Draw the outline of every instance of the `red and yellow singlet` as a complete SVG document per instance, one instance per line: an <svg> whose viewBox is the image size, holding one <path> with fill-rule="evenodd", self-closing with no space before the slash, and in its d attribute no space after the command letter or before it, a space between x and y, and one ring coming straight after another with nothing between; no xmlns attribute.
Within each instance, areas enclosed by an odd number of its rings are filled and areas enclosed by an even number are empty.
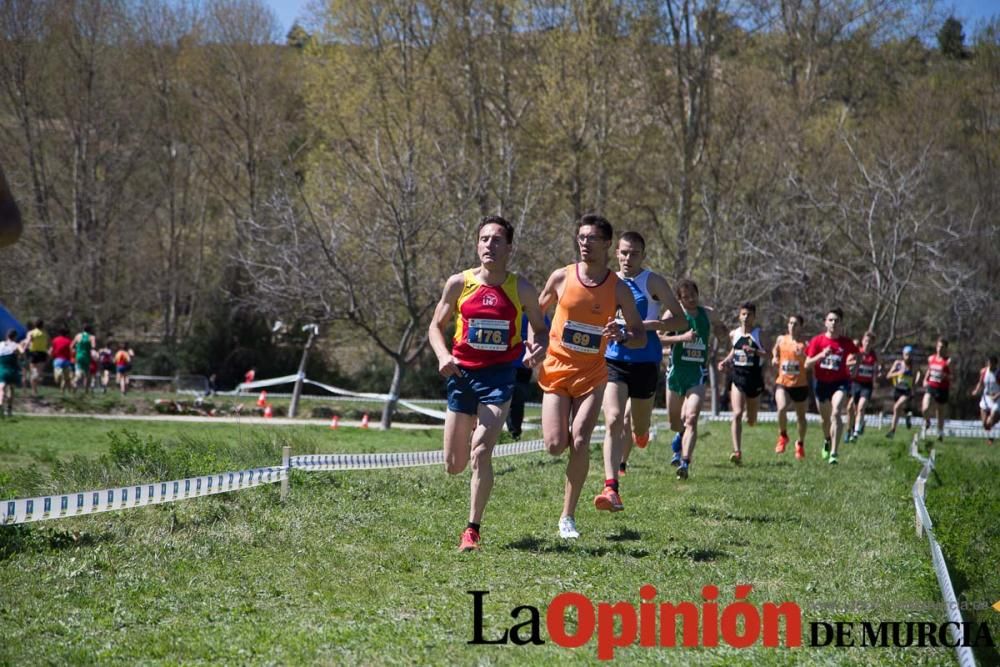
<svg viewBox="0 0 1000 667"><path fill-rule="evenodd" d="M520 331L522 308L517 291L518 279L516 274L510 272L502 285L492 286L484 283L476 277L475 270L470 269L463 272L464 286L457 303L456 324L452 350L452 355L460 366L473 370L500 364L510 363L523 356L523 344Z"/></svg>

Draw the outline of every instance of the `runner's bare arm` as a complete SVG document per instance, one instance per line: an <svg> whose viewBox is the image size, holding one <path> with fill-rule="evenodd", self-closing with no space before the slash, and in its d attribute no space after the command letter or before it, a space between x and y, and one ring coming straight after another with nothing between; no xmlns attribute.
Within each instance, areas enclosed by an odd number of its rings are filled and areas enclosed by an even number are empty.
<svg viewBox="0 0 1000 667"><path fill-rule="evenodd" d="M428 340L438 360L440 374L445 377L460 374L460 369L449 351L445 335L445 331L455 312L459 296L461 295L464 284L463 274L454 274L447 280L443 289L441 298L435 308L428 331Z"/></svg>
<svg viewBox="0 0 1000 667"><path fill-rule="evenodd" d="M529 324L528 340L525 341L525 353L523 361L526 368L532 368L544 358L548 343L548 331L542 311L539 305L538 294L532 284L522 277L518 282L519 299Z"/></svg>
<svg viewBox="0 0 1000 667"><path fill-rule="evenodd" d="M637 308L632 292L624 282L619 281L616 285L616 296L617 304L625 321L625 328L623 329L615 322L614 318L610 318L605 328L605 335L610 335L621 342L627 347L633 349L640 349L647 344L646 329ZM624 335L624 340L620 337Z"/></svg>
<svg viewBox="0 0 1000 667"><path fill-rule="evenodd" d="M548 312L558 301L562 294L565 283L566 276L565 267L554 271L549 277L542 291L539 296L539 306L542 313Z"/></svg>
<svg viewBox="0 0 1000 667"><path fill-rule="evenodd" d="M648 280L647 285L651 295L666 308L663 315L659 320L646 321L647 329L657 331L682 331L688 326L687 321L683 314L682 308L668 282L663 276L653 273Z"/></svg>

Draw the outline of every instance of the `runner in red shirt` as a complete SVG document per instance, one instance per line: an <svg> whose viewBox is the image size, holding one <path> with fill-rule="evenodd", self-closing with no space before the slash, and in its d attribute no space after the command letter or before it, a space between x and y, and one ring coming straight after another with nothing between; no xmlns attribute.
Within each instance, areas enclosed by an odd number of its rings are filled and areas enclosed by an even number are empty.
<svg viewBox="0 0 1000 667"><path fill-rule="evenodd" d="M950 383L950 358L948 354L948 341L940 336L937 341L936 352L928 358L928 366L924 378L925 395L923 399L922 410L925 422L925 433L930 431L932 412L936 413L938 425L938 441L943 441L943 426L945 409L948 403Z"/></svg>
<svg viewBox="0 0 1000 667"><path fill-rule="evenodd" d="M57 336L52 339L49 356L53 360L54 376L55 381L63 394L73 389L72 381L73 377L72 340L69 336L69 328L61 327Z"/></svg>
<svg viewBox="0 0 1000 667"><path fill-rule="evenodd" d="M867 331L862 338L860 350L854 359L851 393L852 405L848 406L847 426L844 438L845 442L856 441L864 431L864 422L865 408L873 393L875 379L880 373L879 364L874 350L875 334L871 331ZM854 425L852 434L852 420Z"/></svg>
<svg viewBox="0 0 1000 667"><path fill-rule="evenodd" d="M838 308L829 310L824 321L826 332L813 337L806 348L806 367L813 369L815 381L815 393L822 420L822 426L825 440L821 456L832 464L837 464L837 446L843 430L843 416L850 385L850 373L847 363L848 356L860 352L851 338L841 335L843 312Z"/></svg>

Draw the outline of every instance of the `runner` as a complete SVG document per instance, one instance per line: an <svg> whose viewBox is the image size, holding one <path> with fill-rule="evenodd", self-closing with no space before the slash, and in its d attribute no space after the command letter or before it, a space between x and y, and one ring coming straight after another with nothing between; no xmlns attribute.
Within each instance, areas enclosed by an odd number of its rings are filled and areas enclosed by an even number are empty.
<svg viewBox="0 0 1000 667"><path fill-rule="evenodd" d="M33 322L32 328L26 335L25 341L30 367L30 384L32 396L38 396L38 387L42 380L46 364L48 360L48 351L50 344L49 337L43 329L45 323L40 318Z"/></svg>
<svg viewBox="0 0 1000 667"><path fill-rule="evenodd" d="M865 409L873 394L875 377L881 374L877 356L874 350L875 334L871 331L867 331L862 338L859 351L855 358L851 391L852 401L848 408L844 442L857 441L858 437L864 433Z"/></svg>
<svg viewBox="0 0 1000 667"><path fill-rule="evenodd" d="M993 426L1000 420L1000 386L997 376L998 359L995 354L988 358L986 365L981 369L977 383L971 393L973 397L982 392L981 399L979 405L983 427L987 434L987 442L990 446L995 442L991 432Z"/></svg>
<svg viewBox="0 0 1000 667"><path fill-rule="evenodd" d="M850 386L850 373L846 362L849 355L858 354L858 349L851 338L840 334L844 313L838 308L829 310L825 318L825 332L811 339L806 349L806 367L814 369L816 399L821 413L824 441L822 457L831 464L838 464L837 449L843 427L844 408Z"/></svg>
<svg viewBox="0 0 1000 667"><path fill-rule="evenodd" d="M731 396L732 414L731 431L733 450L730 456L730 461L738 465L742 464L742 420L745 412L749 426L755 426L759 407L760 396L764 389L763 370L766 349L761 340L760 329L754 326L756 315L756 306L749 301L741 305L739 312L740 326L729 333L731 347L727 356L719 362L718 369L721 373L731 362L732 366L732 379Z"/></svg>
<svg viewBox="0 0 1000 667"><path fill-rule="evenodd" d="M98 361L102 393L107 393L110 382L111 375L115 369L113 346L110 333L104 337L104 346L99 349L97 362Z"/></svg>
<svg viewBox="0 0 1000 667"><path fill-rule="evenodd" d="M55 383L59 386L61 393L65 394L68 390L73 390L73 381L72 340L69 336L70 330L66 327L61 327L57 335L52 340L48 355L53 361L54 377Z"/></svg>
<svg viewBox="0 0 1000 667"><path fill-rule="evenodd" d="M114 361L116 373L116 379L122 395L126 395L129 382L129 374L132 367L132 363L135 353L130 347L127 341L118 344L118 348L114 356Z"/></svg>
<svg viewBox="0 0 1000 667"><path fill-rule="evenodd" d="M645 345L638 349L632 349L613 340L609 341L605 355L608 369L608 382L603 402L606 430L603 450L606 479L616 479L627 467L626 462L633 442L640 448L645 448L649 440L649 431L663 348L655 330L664 323L655 316L661 309L654 302L680 313L680 307L665 278L643 267L645 248L644 238L638 232L628 231L621 235L616 251L619 267L617 275L630 289L645 328ZM672 327L686 327L683 317L677 316L668 324ZM595 499L595 504L603 505L602 495ZM626 428L626 413L630 414L630 425ZM618 326L623 326L625 321L619 319Z"/></svg>
<svg viewBox="0 0 1000 667"><path fill-rule="evenodd" d="M539 385L543 392L542 416L543 436L548 452L556 457L569 447L563 507L559 523L559 535L567 540L579 537L575 522L575 510L588 473L590 439L598 418L608 378L608 370L604 356L608 337L614 336L633 349L643 348L648 340L630 288L606 267L614 229L602 216L587 214L578 221L576 237L581 260L551 273L539 299L543 311L556 304L549 337L549 350L540 370ZM613 475L606 478L600 508L615 511L623 509L619 494L616 463ZM615 314L620 307L626 328L615 323Z"/></svg>
<svg viewBox="0 0 1000 667"><path fill-rule="evenodd" d="M709 355L709 337L713 332L719 344L729 341L726 329L712 309L699 305L699 290L693 280L683 279L676 285L676 294L688 328L685 333L661 335L660 339L665 344L671 345L670 366L667 375L667 392L666 399L671 429L676 432L672 445L673 453L671 464L677 466L677 479L687 479L697 441L697 428L701 405L704 399ZM663 318L669 318L674 314L668 311Z"/></svg>
<svg viewBox="0 0 1000 667"><path fill-rule="evenodd" d="M452 275L446 282L428 331L429 341L438 359L439 371L447 380L448 402L444 435L444 451L447 473L459 474L472 462L469 521L460 539L459 551L479 550L482 517L494 484L492 453L506 417L515 383L515 361L523 355L525 367L532 368L544 357L546 331L535 288L524 279L506 269L512 250L514 230L509 222L497 215L481 219L478 230L477 253L481 266ZM521 341L521 312L527 315L531 328L528 342ZM453 321L455 325L452 349L448 350L445 331Z"/></svg>
<svg viewBox="0 0 1000 667"><path fill-rule="evenodd" d="M925 391L922 407L922 412L924 419L925 434L929 434L931 423L931 415L936 413L938 426L938 442L943 441L943 432L944 416L948 401L950 384L950 365L951 359L948 355L948 342L944 337L939 337L936 344L936 352L928 358L928 365L923 384Z"/></svg>
<svg viewBox="0 0 1000 667"><path fill-rule="evenodd" d="M898 424L900 413L904 415L907 428L911 426L909 413L911 396L914 387L920 379L920 372L915 370L913 360L914 347L907 345L902 349L902 359L895 359L886 377L894 386L894 396L893 415L890 428L886 435L889 439L893 438Z"/></svg>
<svg viewBox="0 0 1000 667"><path fill-rule="evenodd" d="M74 388L82 381L85 393L90 393L92 388L91 379L92 352L98 345L97 340L93 335L91 324L85 324L82 332L77 334L72 342L75 356L76 374L74 378Z"/></svg>
<svg viewBox="0 0 1000 667"><path fill-rule="evenodd" d="M8 330L6 337L0 344L0 415L12 416L15 389L20 381L19 355L23 353L26 347L27 339L19 344L17 330L12 328Z"/></svg>
<svg viewBox="0 0 1000 667"><path fill-rule="evenodd" d="M789 441L787 433L787 413L790 403L794 406L797 419L798 438L795 444L795 458L801 460L805 457L804 442L807 430L807 421L806 416L808 393L805 346L798 336L805 319L800 315L794 315L789 318L787 325L787 334L778 337L772 350L772 364L777 370L775 385L775 396L779 429L779 435L775 450L779 454L783 454Z"/></svg>

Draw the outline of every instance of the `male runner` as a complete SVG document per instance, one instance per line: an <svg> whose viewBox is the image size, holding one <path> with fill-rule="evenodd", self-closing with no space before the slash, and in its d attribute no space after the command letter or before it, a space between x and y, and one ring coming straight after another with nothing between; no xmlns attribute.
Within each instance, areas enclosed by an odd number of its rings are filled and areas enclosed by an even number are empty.
<svg viewBox="0 0 1000 667"><path fill-rule="evenodd" d="M428 331L429 342L437 357L441 375L447 378L448 403L444 434L444 450L447 473L460 474L472 462L469 521L460 539L460 552L479 549L481 520L494 483L492 453L506 416L515 382L515 361L523 355L525 367L532 368L545 354L545 323L538 306L538 294L530 283L507 269L512 250L514 229L511 224L500 216L487 216L479 223L477 249L480 266L451 276L446 282ZM527 343L521 340L521 312L527 315L531 329ZM445 338L445 331L453 320L456 326L450 353Z"/></svg>
<svg viewBox="0 0 1000 667"><path fill-rule="evenodd" d="M762 342L759 328L755 327L756 305L748 301L741 305L739 312L740 325L729 333L731 348L728 354L718 364L718 371L724 370L728 364L732 363L732 381L731 394L732 416L731 431L733 450L729 460L738 465L742 464L742 424L744 412L749 426L756 425L760 396L764 389L763 370L766 348Z"/></svg>
<svg viewBox="0 0 1000 667"><path fill-rule="evenodd" d="M874 347L875 341L875 334L871 331L867 331L862 338L859 351L855 359L851 389L852 404L848 409L844 442L857 441L858 437L864 433L865 409L872 396L875 378L880 374L880 368Z"/></svg>
<svg viewBox="0 0 1000 667"><path fill-rule="evenodd" d="M824 321L826 331L812 338L806 349L806 367L814 369L816 399L820 410L825 441L821 456L832 464L838 464L837 449L843 427L844 408L850 386L850 373L847 363L848 356L859 353L853 339L840 334L844 313L837 307L828 311Z"/></svg>
<svg viewBox="0 0 1000 667"><path fill-rule="evenodd" d="M719 344L729 340L726 329L712 309L699 305L699 291L695 282L684 278L676 285L676 294L688 329L685 333L659 336L662 342L671 345L671 362L667 377L667 405L671 429L677 433L672 444L674 454L670 464L677 466L677 479L687 479L697 439L697 428L701 405L704 399L709 355L709 337L713 332ZM664 318L672 317L674 313L666 312Z"/></svg>
<svg viewBox="0 0 1000 667"><path fill-rule="evenodd" d="M894 385L894 396L893 415L889 431L886 434L886 438L893 438L897 427L900 415L904 415L907 428L910 428L909 407L913 389L918 383L921 376L919 371L915 369L913 359L914 348L910 345L905 345L902 351L902 358L894 360L885 378Z"/></svg>
<svg viewBox="0 0 1000 667"><path fill-rule="evenodd" d="M779 435L775 450L779 454L783 454L789 441L787 433L787 411L790 403L795 407L797 420L798 438L795 444L795 457L800 460L805 458L804 441L807 430L807 422L806 415L808 392L805 348L806 344L800 340L799 335L804 319L801 315L793 315L788 319L786 335L779 336L772 351L772 365L778 369L775 384L775 396L777 408Z"/></svg>
<svg viewBox="0 0 1000 667"><path fill-rule="evenodd" d="M606 479L616 479L624 471L633 440L639 448L647 446L655 392L659 376L659 365L662 359L662 345L654 329L663 324L657 317L660 309L654 302L680 313L680 307L665 278L643 267L645 248L644 238L638 232L628 231L621 235L616 251L619 267L617 275L630 289L645 328L645 346L635 350L614 340L609 341L605 355L608 369L608 382L603 402L606 430L603 450ZM603 494L594 499L598 509L608 509ZM684 317L675 317L674 327L685 327ZM627 404L631 423L631 433L625 428Z"/></svg>
<svg viewBox="0 0 1000 667"><path fill-rule="evenodd" d="M922 412L925 423L925 434L929 434L931 423L931 415L936 414L938 426L938 441L943 441L943 424L949 395L950 381L950 365L951 359L948 354L948 341L943 337L939 337L936 344L936 352L927 359L927 370L924 376L924 383L925 393L922 405Z"/></svg>
<svg viewBox="0 0 1000 667"><path fill-rule="evenodd" d="M986 365L981 369L977 383L971 393L973 397L982 392L979 406L983 427L987 434L987 444L992 445L994 441L991 430L994 425L1000 420L1000 383L998 383L998 359L996 355L991 355L987 360Z"/></svg>
<svg viewBox="0 0 1000 667"><path fill-rule="evenodd" d="M558 456L569 446L563 508L559 523L559 535L567 540L579 537L575 522L575 510L589 470L589 442L598 417L608 378L608 370L604 356L608 337L615 336L634 349L644 347L647 341L643 324L630 289L606 266L614 231L611 224L600 215L586 214L578 221L576 235L580 256L579 262L558 269L551 274L540 296L540 303L543 311L556 304L549 336L549 348L539 374L539 386L543 390L542 419L544 441L550 454ZM602 506L614 512L622 509L616 476L608 476L605 481ZM624 329L615 323L615 313L620 308L625 324Z"/></svg>

